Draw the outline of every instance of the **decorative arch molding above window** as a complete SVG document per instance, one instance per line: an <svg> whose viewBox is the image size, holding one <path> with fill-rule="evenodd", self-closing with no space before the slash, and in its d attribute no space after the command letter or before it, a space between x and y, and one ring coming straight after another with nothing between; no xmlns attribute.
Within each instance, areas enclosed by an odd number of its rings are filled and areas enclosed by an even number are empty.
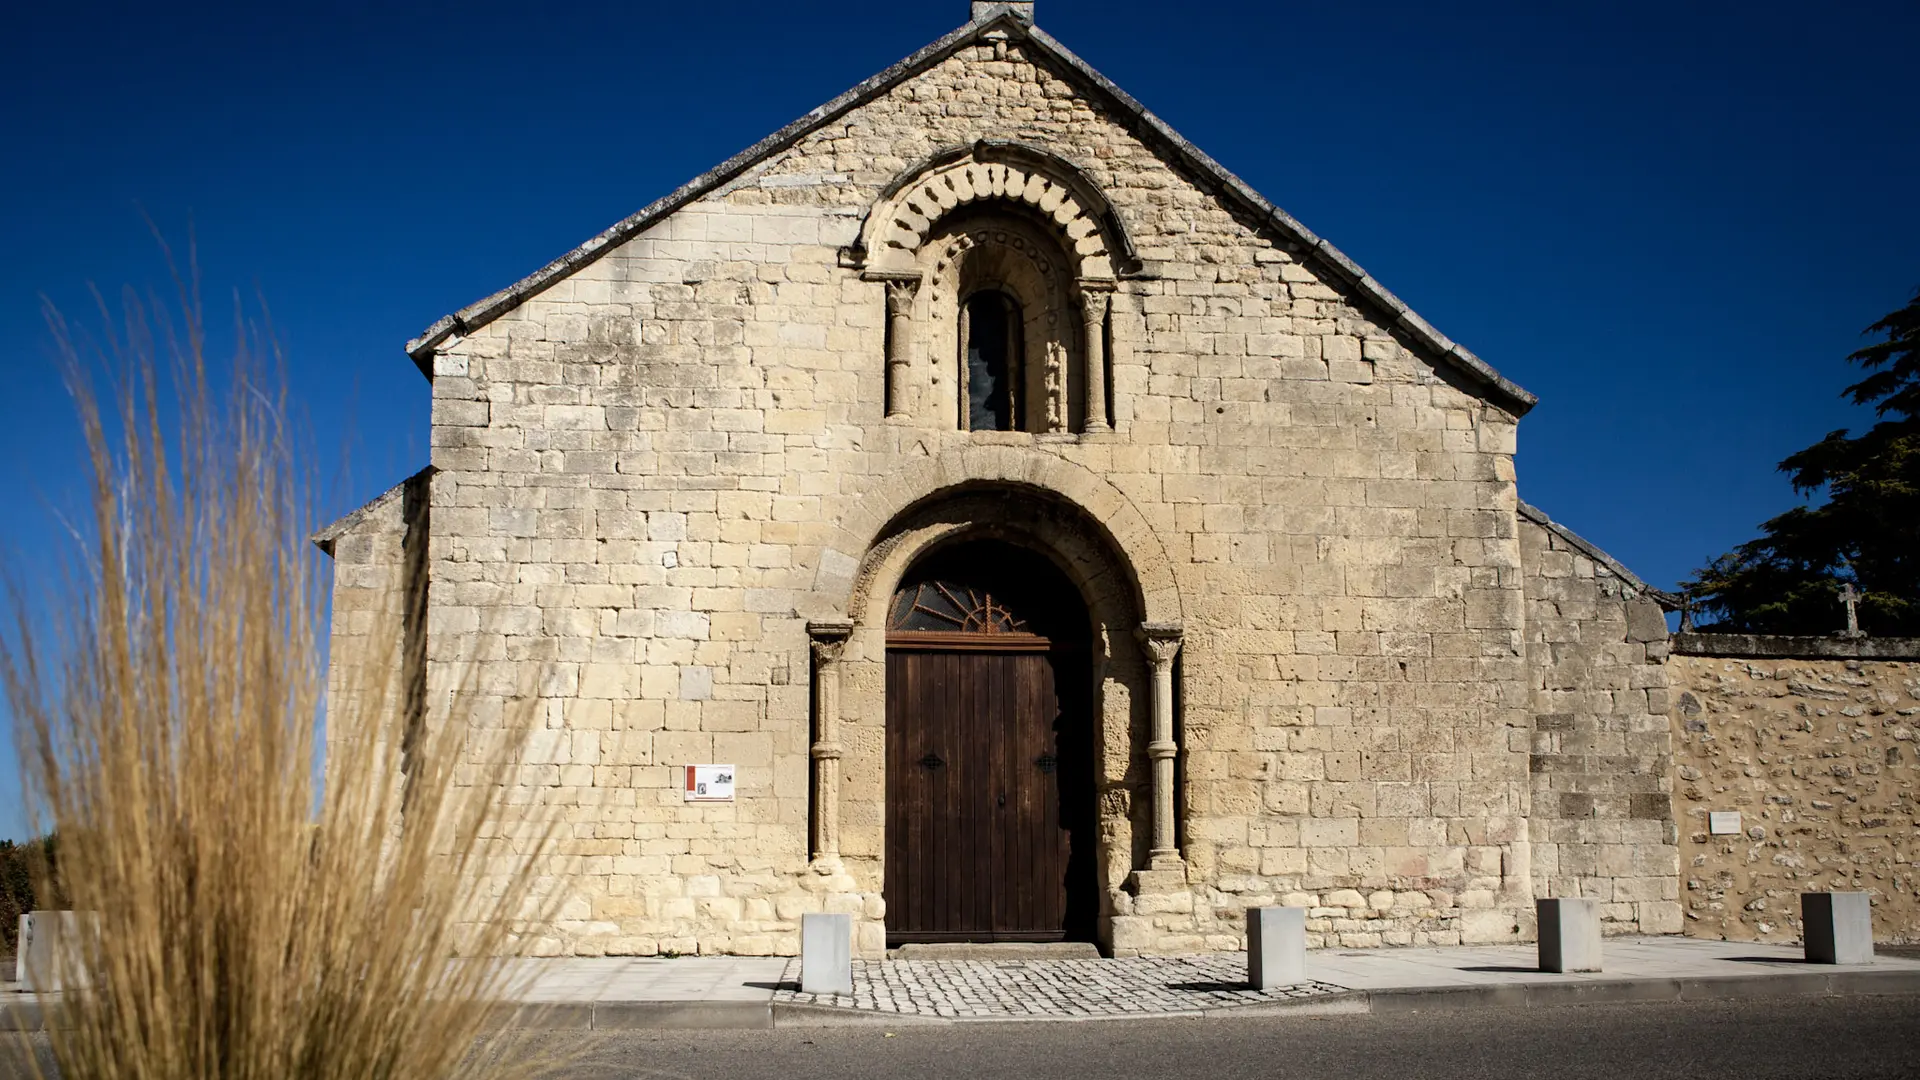
<svg viewBox="0 0 1920 1080"><path fill-rule="evenodd" d="M978 201L999 199L1025 204L1052 219L1071 245L1077 278L1111 279L1138 274L1142 263L1109 200L1073 164L1053 154L1024 144L989 140L941 151L903 173L885 189L864 222L858 242L841 250L841 265L880 274L912 271L915 255L941 219L960 207Z"/></svg>
<svg viewBox="0 0 1920 1080"><path fill-rule="evenodd" d="M1043 151L1008 143L982 143L937 155L890 186L868 216L859 243L842 251L843 263L886 287L886 413L893 420L974 430L1024 431L1035 434L1096 433L1110 430L1109 311L1117 274L1136 273L1140 265L1111 205L1073 166Z"/></svg>

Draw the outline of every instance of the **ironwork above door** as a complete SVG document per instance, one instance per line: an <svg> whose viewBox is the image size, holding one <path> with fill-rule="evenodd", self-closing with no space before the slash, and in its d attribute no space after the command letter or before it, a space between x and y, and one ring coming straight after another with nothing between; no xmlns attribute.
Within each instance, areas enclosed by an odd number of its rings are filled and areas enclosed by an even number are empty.
<svg viewBox="0 0 1920 1080"><path fill-rule="evenodd" d="M946 632L989 635L1006 634L1025 634L1029 632L1027 620L1021 617L1001 598L983 588L949 581L930 580L904 587L896 595L887 626L890 631Z"/></svg>

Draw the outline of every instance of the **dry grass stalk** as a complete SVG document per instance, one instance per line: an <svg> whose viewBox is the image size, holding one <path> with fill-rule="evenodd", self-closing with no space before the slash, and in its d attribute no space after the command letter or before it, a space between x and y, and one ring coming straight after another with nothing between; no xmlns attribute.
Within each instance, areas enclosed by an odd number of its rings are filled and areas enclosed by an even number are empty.
<svg viewBox="0 0 1920 1080"><path fill-rule="evenodd" d="M91 519L76 581L58 598L57 624L24 615L4 669L29 798L61 836L60 881L77 910L97 913L98 933L85 960L92 989L64 994L51 1051L65 1080L101 1078L264 1080L498 1075L515 1054L470 1054L506 993L504 964L448 962L451 956L519 956L554 906L524 859L503 858L502 835L512 830L543 851L554 816L503 802L522 721L485 741L507 749L475 764L465 723L409 724L399 671L400 617L376 632L381 647L333 663L355 665L330 710L327 768L317 777L315 759L324 674L318 629L325 611L320 566L307 542L308 506L285 426L284 383L243 340L229 386L210 379L196 297L184 293L184 331L175 336L130 300L124 337L89 347L55 319L90 457ZM85 372L102 358L126 374L104 405ZM395 781L403 744L409 778Z"/></svg>

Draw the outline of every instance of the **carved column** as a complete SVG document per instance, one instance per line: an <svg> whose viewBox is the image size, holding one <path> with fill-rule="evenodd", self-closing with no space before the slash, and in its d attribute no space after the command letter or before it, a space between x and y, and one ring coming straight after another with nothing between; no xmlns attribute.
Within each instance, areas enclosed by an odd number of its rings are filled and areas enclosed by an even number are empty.
<svg viewBox="0 0 1920 1080"><path fill-rule="evenodd" d="M917 275L909 276L903 275L884 278L888 322L888 338L886 354L886 416L901 417L908 415L907 403L913 333L913 311L920 279Z"/></svg>
<svg viewBox="0 0 1920 1080"><path fill-rule="evenodd" d="M831 870L839 861L839 765L843 750L838 741L840 681L840 659L853 627L849 621L808 622L813 668L812 686L815 717L814 739L811 748L814 776L814 860L817 867Z"/></svg>
<svg viewBox="0 0 1920 1080"><path fill-rule="evenodd" d="M1109 281L1082 281L1079 288L1083 314L1086 363L1086 432L1103 432L1111 429L1107 419L1107 361L1105 345L1105 327L1113 286Z"/></svg>
<svg viewBox="0 0 1920 1080"><path fill-rule="evenodd" d="M1175 760L1178 754L1178 746L1175 738L1173 664L1182 644L1183 630L1178 624L1146 623L1138 627L1137 636L1152 666L1151 729L1147 750L1152 766L1153 795L1151 844L1149 853L1151 870L1178 869L1181 865L1178 847L1175 799Z"/></svg>

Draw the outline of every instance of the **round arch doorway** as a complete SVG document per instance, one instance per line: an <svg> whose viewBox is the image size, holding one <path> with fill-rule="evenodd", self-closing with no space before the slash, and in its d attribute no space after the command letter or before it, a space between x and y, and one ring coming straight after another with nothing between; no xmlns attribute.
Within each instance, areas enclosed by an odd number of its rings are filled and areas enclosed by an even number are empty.
<svg viewBox="0 0 1920 1080"><path fill-rule="evenodd" d="M1083 598L1056 566L1033 551L1000 541L978 540L941 548L923 558L905 575L888 611L886 706L886 904L888 946L917 942L1095 941L1098 911L1093 790L1091 624Z"/></svg>

